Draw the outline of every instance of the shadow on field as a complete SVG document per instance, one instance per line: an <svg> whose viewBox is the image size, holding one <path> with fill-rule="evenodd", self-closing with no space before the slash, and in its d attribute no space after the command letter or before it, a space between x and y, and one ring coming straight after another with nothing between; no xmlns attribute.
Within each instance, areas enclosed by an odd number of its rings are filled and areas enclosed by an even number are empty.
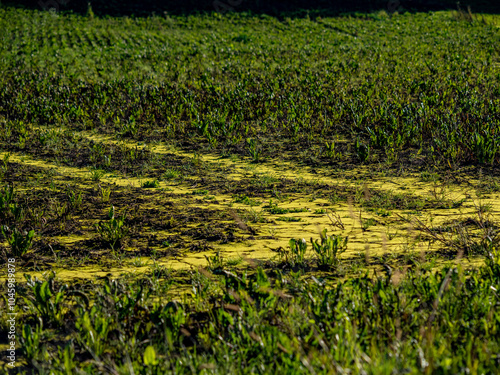
<svg viewBox="0 0 500 375"><path fill-rule="evenodd" d="M16 2L8 1L2 4L9 6L25 7L32 9L64 11L72 11L78 13L87 14L90 2L93 13L99 16L146 16L154 13L159 14L166 12L173 15L185 15L215 11L220 13L235 12L249 12L255 14L264 14L281 17L322 16L334 16L346 13L360 12L364 13L380 10L384 10L390 13L397 11L402 12L429 11L457 9L457 0L451 0L329 0L292 0L288 1L280 0L162 0L126 0L122 1L114 0L56 0L21 0ZM500 2L487 0L463 0L460 4L461 8L466 9L470 7L473 13L483 13L500 14Z"/></svg>

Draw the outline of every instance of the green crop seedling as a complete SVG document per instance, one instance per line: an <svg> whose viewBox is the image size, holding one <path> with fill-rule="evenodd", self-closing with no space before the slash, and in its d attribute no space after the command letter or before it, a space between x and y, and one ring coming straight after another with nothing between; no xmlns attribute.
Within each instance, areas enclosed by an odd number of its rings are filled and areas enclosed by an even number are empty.
<svg viewBox="0 0 500 375"><path fill-rule="evenodd" d="M145 181L142 185L142 187L147 188L158 188L159 186L159 181L157 180L153 180L151 181Z"/></svg>
<svg viewBox="0 0 500 375"><path fill-rule="evenodd" d="M370 154L370 148L369 146L358 139L356 139L354 146L356 154L358 158L361 162L366 162Z"/></svg>
<svg viewBox="0 0 500 375"><path fill-rule="evenodd" d="M288 264L293 267L298 266L304 266L306 262L306 258L305 257L307 249L307 242L303 239L298 240L296 239L289 239L289 249L281 250L280 257L284 263Z"/></svg>
<svg viewBox="0 0 500 375"><path fill-rule="evenodd" d="M0 192L0 217L2 220L6 220L11 211L11 202L13 201L14 195L14 189L12 185L6 185Z"/></svg>
<svg viewBox="0 0 500 375"><path fill-rule="evenodd" d="M128 233L128 229L125 225L125 214L120 217L115 217L115 209L113 205L109 210L108 217L109 215L109 221L102 221L94 225L95 226L100 238L115 251L121 246L124 239Z"/></svg>
<svg viewBox="0 0 500 375"><path fill-rule="evenodd" d="M325 229L321 232L320 241L311 239L311 243L314 251L318 258L318 267L329 268L337 267L340 263L340 255L346 251L347 247L348 237L344 237L333 235L327 235L327 230Z"/></svg>
<svg viewBox="0 0 500 375"><path fill-rule="evenodd" d="M11 248L11 254L14 256L23 256L27 253L31 246L35 235L35 230L25 231L21 231L16 228L10 229L7 225L2 225L1 230L3 235L6 239Z"/></svg>

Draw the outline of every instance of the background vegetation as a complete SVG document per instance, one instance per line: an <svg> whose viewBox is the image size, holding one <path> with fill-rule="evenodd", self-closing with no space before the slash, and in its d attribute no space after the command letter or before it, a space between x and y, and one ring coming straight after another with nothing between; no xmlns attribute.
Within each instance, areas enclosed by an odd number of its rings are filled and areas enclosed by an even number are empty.
<svg viewBox="0 0 500 375"><path fill-rule="evenodd" d="M153 132L156 138L181 140L197 149L208 146L215 150L251 154L263 158L284 155L313 163L401 161L406 165L492 165L500 159L499 113L499 31L493 22L479 16L466 20L468 13L408 14L389 16L384 12L365 16L330 19L279 19L262 16L213 16L104 19L71 15L61 17L37 11L20 11L7 8L0 12L0 27L5 31L0 42L1 56L0 116L5 142L13 145L6 128L17 129L27 122L42 125L62 124L77 129L97 129L102 132L125 132L130 138L143 139ZM337 138L342 140L333 153L332 142Z"/></svg>

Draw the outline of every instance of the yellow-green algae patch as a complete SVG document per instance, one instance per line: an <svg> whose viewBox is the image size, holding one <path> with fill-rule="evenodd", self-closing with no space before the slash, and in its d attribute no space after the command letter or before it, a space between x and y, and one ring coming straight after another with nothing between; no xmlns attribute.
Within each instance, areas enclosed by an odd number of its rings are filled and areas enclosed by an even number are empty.
<svg viewBox="0 0 500 375"><path fill-rule="evenodd" d="M201 158L204 163L228 167L234 172L224 177L235 180L256 175L268 175L278 178L284 178L293 180L300 179L309 182L319 182L337 186L354 187L390 191L398 193L407 193L426 198L460 201L470 196L470 186L476 185L481 181L471 178L466 186L448 185L437 182L423 182L421 176L415 174L397 178L380 176L366 180L373 171L368 166L359 166L353 170L333 174L328 168L300 166L292 162L270 159L266 163L252 164L250 158L227 159L215 154L206 153L198 154L181 150L171 145L167 145L160 142L148 145L143 142L137 142L126 140L116 140L112 137L93 132L83 131L78 133L94 141L125 145L126 147L133 148L140 146L154 153L163 154L173 154L189 158ZM500 213L500 194L496 194L491 201ZM361 177L362 181L352 179L357 176Z"/></svg>
<svg viewBox="0 0 500 375"><path fill-rule="evenodd" d="M348 251L343 256L348 257L366 253L375 256L391 253L401 253L411 251L430 250L441 244L430 245L428 241L416 240L417 234L407 223L396 218L397 213L404 215L402 211L392 210L392 215L387 218L379 217L363 209L346 204L329 205L328 210L330 215L313 213L317 210L324 209L325 201L313 200L307 196L299 196L288 202L279 202L279 208L303 208L308 211L279 215L272 215L261 207L252 208L264 218L266 222L248 223L258 231L256 235L247 234L241 242L222 244L214 244L214 251L202 253L184 253L181 257L165 260L158 260L158 264L164 265L173 269L189 269L207 265L206 256L212 255L216 249L227 259L237 258L248 259L268 259L275 256L278 248L287 248L290 238L318 238L318 232L324 228L329 228L329 232L349 237ZM326 169L313 174L304 167L298 167L289 163L249 165L242 161L233 161L225 160L213 155L203 155L203 162L223 164L232 168L236 172L226 177L227 179L266 174L277 178L300 179L331 184L333 190L337 186L347 186L356 187L361 190L374 190L399 191L424 197L463 200L461 207L453 209L447 208L428 210L422 210L418 219L430 225L436 226L453 218L472 216L477 210L478 204L470 198L469 188L455 185L447 186L423 182L417 177L405 177L397 178L379 177L366 182L355 181L345 178L329 177ZM89 170L65 166L11 153L11 161L53 170L58 174L73 178L83 183L90 180ZM59 276L63 278L92 277L144 271L148 266L134 267L127 266L101 270L97 267L80 267L76 270L58 270ZM243 204L234 203L230 195L215 194L213 200L200 201L204 207L228 211L249 208ZM109 174L102 177L100 181L122 187L142 187L144 178L126 178ZM180 196L193 193L198 189L178 184L174 186L161 182L159 187L167 189L169 193ZM487 198L481 199L481 205L490 205L490 213L496 216L500 211L500 200L498 194L492 194ZM152 152L167 153L175 153L181 155L195 155L174 150L170 147L159 145L151 148ZM70 235L55 238L61 243L70 244L89 237ZM338 225L332 226L331 215L335 215ZM113 140L94 135L94 139ZM294 219L282 222L283 218ZM135 251L132 247L127 251Z"/></svg>
<svg viewBox="0 0 500 375"><path fill-rule="evenodd" d="M257 175L295 180L300 179L311 183L318 182L334 186L352 187L363 189L371 189L399 193L407 193L424 198L436 200L452 200L457 202L470 196L470 185L477 185L480 181L473 179L469 180L467 186L447 185L436 182L423 182L420 176L412 175L397 178L379 176L375 178L369 177L372 171L366 166L359 166L354 170L334 174L327 168L299 166L291 162L279 160L270 160L266 163L256 164L249 163L250 159L246 160L241 158L230 160L211 153L197 154L183 151L171 145L166 145L159 142L152 145L141 142L126 140L117 140L110 136L88 131L80 131L78 134L94 141L112 144L119 144L131 148L144 148L153 153L162 154L173 154L184 157L201 159L203 163L227 167L234 172L224 176L228 180L237 180L243 177L251 177ZM140 187L145 180L141 178L124 177L110 175L102 177L102 181L124 186ZM500 194L496 194L488 203L493 205L495 210L500 211ZM177 185L173 188L167 187L177 194L181 194L187 191ZM67 169L74 174L77 170L81 174L81 170L77 168ZM363 180L352 179L357 176ZM57 171L64 174L63 169Z"/></svg>

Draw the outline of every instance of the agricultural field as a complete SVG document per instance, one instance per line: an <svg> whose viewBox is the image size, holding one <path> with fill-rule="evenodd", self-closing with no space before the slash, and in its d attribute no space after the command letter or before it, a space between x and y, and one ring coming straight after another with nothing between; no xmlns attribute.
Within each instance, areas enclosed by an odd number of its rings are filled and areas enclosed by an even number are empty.
<svg viewBox="0 0 500 375"><path fill-rule="evenodd" d="M2 266L0 348L6 354L15 341L15 361L2 354L1 373L46 374L164 374L309 373L316 374L494 374L500 366L500 16L465 11L352 13L336 17L278 17L248 13L98 17L89 8L86 15L0 6L0 262ZM14 325L7 312L16 312Z"/></svg>

